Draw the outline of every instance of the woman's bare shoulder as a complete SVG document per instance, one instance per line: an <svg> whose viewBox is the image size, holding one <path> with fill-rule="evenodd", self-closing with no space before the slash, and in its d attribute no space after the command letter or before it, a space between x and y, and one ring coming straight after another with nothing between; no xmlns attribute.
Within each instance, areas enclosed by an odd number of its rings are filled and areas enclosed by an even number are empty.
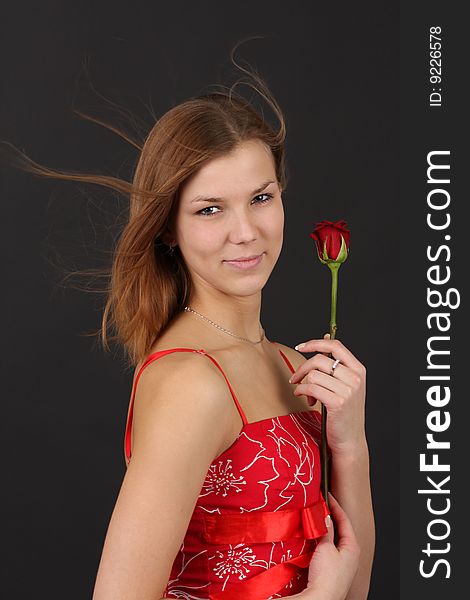
<svg viewBox="0 0 470 600"><path fill-rule="evenodd" d="M139 431L146 429L153 435L160 435L160 427L175 427L175 433L183 424L187 431L195 428L202 431L205 427L212 437L214 456L225 443L225 438L232 427L230 391L222 374L208 358L198 352L174 352L169 354L163 355L146 366L140 375L134 399L134 409L133 432L138 437ZM216 435L212 429L218 424Z"/></svg>
<svg viewBox="0 0 470 600"><path fill-rule="evenodd" d="M211 389L213 396L228 388L221 373L210 360L198 350L202 349L188 347L188 351L175 351L157 356L158 350L153 351L149 356L156 355L145 367L140 374L138 388L142 397L144 390L149 391L158 388L166 391L176 387L180 388L190 385L192 389L205 390ZM134 381L141 368L148 357L135 367ZM186 348L185 345L178 348Z"/></svg>
<svg viewBox="0 0 470 600"><path fill-rule="evenodd" d="M198 343L196 338L185 332L179 324L175 323L170 325L165 331L154 343L147 351L145 355L136 365L134 371L134 377L139 371L143 364L150 358L157 353L184 348L184 349L196 351L202 349ZM187 352L178 351L169 353L168 357L176 354L183 357ZM185 359L181 358L180 360L176 359L176 362L181 362ZM157 359L151 363L158 362Z"/></svg>

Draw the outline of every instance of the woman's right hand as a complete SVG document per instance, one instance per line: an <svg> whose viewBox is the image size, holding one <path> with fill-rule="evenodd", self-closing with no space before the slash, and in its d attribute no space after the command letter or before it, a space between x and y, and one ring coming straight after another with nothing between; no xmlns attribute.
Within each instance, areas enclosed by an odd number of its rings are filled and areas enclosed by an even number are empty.
<svg viewBox="0 0 470 600"><path fill-rule="evenodd" d="M308 600L344 600L355 576L359 563L360 549L350 519L330 492L328 495L331 513L338 531L337 547L334 542L334 528L333 521L327 518L330 522L327 533L319 539L309 566L307 588L296 597Z"/></svg>

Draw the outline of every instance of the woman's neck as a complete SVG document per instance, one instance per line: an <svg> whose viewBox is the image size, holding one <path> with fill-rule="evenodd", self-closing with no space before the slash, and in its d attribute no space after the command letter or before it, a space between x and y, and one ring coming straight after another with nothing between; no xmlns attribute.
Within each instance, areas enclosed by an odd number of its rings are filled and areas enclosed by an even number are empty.
<svg viewBox="0 0 470 600"><path fill-rule="evenodd" d="M244 298L225 297L222 301L215 302L211 299L194 298L186 305L190 308L232 334L242 337L254 342L261 339L263 331L260 321L260 314L261 304L259 299L254 297ZM188 312L188 315L204 321L208 327L217 328L198 315Z"/></svg>

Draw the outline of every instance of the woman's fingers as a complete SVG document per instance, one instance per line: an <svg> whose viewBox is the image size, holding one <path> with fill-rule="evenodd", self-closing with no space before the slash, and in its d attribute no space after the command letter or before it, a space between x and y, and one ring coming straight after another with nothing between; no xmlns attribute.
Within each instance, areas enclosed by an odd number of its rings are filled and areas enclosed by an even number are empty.
<svg viewBox="0 0 470 600"><path fill-rule="evenodd" d="M329 514L326 518L325 516L325 522L327 526L327 533L320 538L317 543L317 545L321 544L334 543L334 526L333 521L330 516Z"/></svg>
<svg viewBox="0 0 470 600"><path fill-rule="evenodd" d="M360 373L364 368L362 364L338 339L315 339L296 346L295 348L304 352L312 352L331 353L334 359L339 359L342 364ZM298 379L302 379L304 375L308 372L309 368L305 369L304 366L308 361L308 360L295 372L299 374Z"/></svg>
<svg viewBox="0 0 470 600"><path fill-rule="evenodd" d="M332 369L335 360L318 352L318 354L306 360L288 380L292 383L302 380L304 376L316 371L323 374L331 383L338 382L348 385L353 385L358 375L356 372L342 364L338 363L333 374Z"/></svg>
<svg viewBox="0 0 470 600"><path fill-rule="evenodd" d="M313 368L306 376L303 383L299 383L299 385L304 385L315 384L324 388L336 394L341 397L347 397L347 396L356 383L354 381L350 384L346 383L335 376L332 376ZM294 391L294 395L301 395L305 393L305 391L300 392L296 387Z"/></svg>
<svg viewBox="0 0 470 600"><path fill-rule="evenodd" d="M315 400L312 404L317 400L324 404L328 410L333 410L339 401L336 394L320 385L311 383L306 383L304 384L298 384L293 393L294 396L298 396L305 395L311 397Z"/></svg>

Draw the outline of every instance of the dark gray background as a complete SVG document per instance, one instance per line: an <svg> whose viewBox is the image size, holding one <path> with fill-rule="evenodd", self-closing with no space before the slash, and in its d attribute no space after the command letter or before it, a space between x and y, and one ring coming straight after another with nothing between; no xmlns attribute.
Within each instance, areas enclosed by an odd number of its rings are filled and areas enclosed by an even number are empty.
<svg viewBox="0 0 470 600"><path fill-rule="evenodd" d="M236 42L250 35L267 36L242 45L236 56L256 67L270 86L286 115L289 185L284 195L286 222L284 249L264 293L262 322L269 338L292 346L328 331L330 274L317 260L309 233L320 220L346 220L351 231L350 257L339 273L338 337L367 367L367 423L377 534L376 556L369 599L384 600L398 598L399 507L398 270L397 250L398 224L398 3L379 0L358 3L270 2L91 2L69 3L47 0L41 3L23 2L3 7L1 39L1 105L0 138L12 142L43 165L123 175L130 174L136 151L106 130L73 114L72 106L110 118L104 101L90 90L90 80L97 90L150 121L141 101L151 102L157 117L185 98L206 91L209 84L233 82L228 52ZM81 333L100 327L101 298L58 285L62 267L79 269L105 262L125 201L96 187L41 179L1 166L4 328L2 423L5 521L2 538L7 551L1 588L7 598L90 599L106 529L124 473L123 436L132 378L118 349L107 355ZM89 78L83 77L83 63L88 64Z"/></svg>

